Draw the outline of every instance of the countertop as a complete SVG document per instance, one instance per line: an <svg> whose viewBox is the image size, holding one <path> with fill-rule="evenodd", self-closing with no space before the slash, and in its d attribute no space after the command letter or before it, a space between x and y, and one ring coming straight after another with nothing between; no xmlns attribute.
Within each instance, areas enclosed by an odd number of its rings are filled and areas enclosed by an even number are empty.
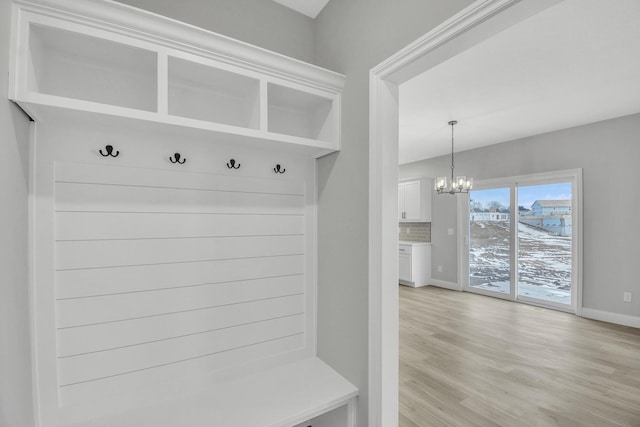
<svg viewBox="0 0 640 427"><path fill-rule="evenodd" d="M431 245L431 242L425 242L407 241L399 241L399 244L404 245L422 246Z"/></svg>

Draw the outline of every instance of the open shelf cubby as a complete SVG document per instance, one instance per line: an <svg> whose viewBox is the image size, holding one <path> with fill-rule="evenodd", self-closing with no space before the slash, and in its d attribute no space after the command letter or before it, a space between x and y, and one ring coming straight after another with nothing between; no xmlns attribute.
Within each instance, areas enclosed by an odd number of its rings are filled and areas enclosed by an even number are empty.
<svg viewBox="0 0 640 427"><path fill-rule="evenodd" d="M32 92L148 111L157 111L157 56L155 52L124 44L75 32L39 25L32 23L30 28L27 90Z"/></svg>
<svg viewBox="0 0 640 427"><path fill-rule="evenodd" d="M259 129L260 125L260 84L259 80L197 63L170 56L169 60L168 107L170 115L254 129Z"/></svg>
<svg viewBox="0 0 640 427"><path fill-rule="evenodd" d="M333 100L328 98L271 83L268 83L268 128L269 132L330 142L334 142L336 138L335 133L336 121L334 115Z"/></svg>

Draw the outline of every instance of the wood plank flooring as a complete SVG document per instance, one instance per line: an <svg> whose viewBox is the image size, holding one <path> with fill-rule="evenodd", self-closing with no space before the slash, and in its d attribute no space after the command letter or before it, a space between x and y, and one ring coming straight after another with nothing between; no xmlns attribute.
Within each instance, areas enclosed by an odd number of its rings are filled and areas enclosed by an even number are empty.
<svg viewBox="0 0 640 427"><path fill-rule="evenodd" d="M627 426L640 427L640 330L581 318L573 315L493 298L432 287L412 288L400 286L400 427L463 426Z"/></svg>

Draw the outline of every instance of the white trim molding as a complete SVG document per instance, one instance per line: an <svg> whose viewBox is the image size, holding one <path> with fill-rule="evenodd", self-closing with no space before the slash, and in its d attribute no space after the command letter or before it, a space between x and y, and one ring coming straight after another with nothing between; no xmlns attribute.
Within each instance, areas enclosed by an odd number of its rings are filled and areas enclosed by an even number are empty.
<svg viewBox="0 0 640 427"><path fill-rule="evenodd" d="M582 310L581 317L621 325L628 326L636 328L640 328L640 316L635 316L594 309L583 307Z"/></svg>
<svg viewBox="0 0 640 427"><path fill-rule="evenodd" d="M398 130L398 86L411 78L531 16L563 0L478 0L431 31L370 70L369 161L369 412L369 427L394 427L398 425L398 338L397 247L398 241L397 230Z"/></svg>

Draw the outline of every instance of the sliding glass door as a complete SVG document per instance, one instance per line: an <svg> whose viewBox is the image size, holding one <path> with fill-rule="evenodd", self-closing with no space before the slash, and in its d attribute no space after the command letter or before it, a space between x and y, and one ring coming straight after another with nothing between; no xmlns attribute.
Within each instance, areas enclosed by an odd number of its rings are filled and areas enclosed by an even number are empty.
<svg viewBox="0 0 640 427"><path fill-rule="evenodd" d="M571 305L572 247L572 182L559 182L550 184L523 186L518 186L518 200L517 243L518 252L517 263L518 278L517 285L517 293L519 297L567 305Z"/></svg>
<svg viewBox="0 0 640 427"><path fill-rule="evenodd" d="M579 200L580 171L561 172L478 182L475 190L471 191L465 211L468 215L465 232L461 244L467 246L465 276L462 281L467 291L569 311L576 311L578 278Z"/></svg>

